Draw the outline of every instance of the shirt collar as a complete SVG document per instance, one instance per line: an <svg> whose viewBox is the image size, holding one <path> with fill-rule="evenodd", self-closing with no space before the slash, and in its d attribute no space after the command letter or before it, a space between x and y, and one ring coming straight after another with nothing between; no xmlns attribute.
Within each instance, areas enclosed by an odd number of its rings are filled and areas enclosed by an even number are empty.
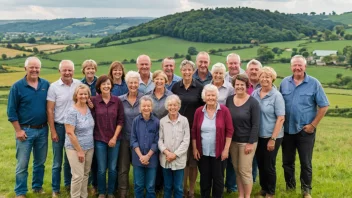
<svg viewBox="0 0 352 198"><path fill-rule="evenodd" d="M151 120L153 121L155 118L154 119L155 115L154 117L153 113L151 113L150 118L148 121ZM144 120L143 115L142 117L142 113L139 114L140 117L139 118L140 120Z"/></svg>
<svg viewBox="0 0 352 198"><path fill-rule="evenodd" d="M190 86L196 87L196 82L192 77L192 81ZM180 87L184 87L183 80L181 80L180 83Z"/></svg>
<svg viewBox="0 0 352 198"><path fill-rule="evenodd" d="M26 77L28 76L26 74L23 79L22 79L25 86L30 86L27 81ZM39 76L38 79L38 89L39 87L39 86L41 82L41 78Z"/></svg>
<svg viewBox="0 0 352 198"><path fill-rule="evenodd" d="M228 88L230 84L229 82L224 79L224 82L221 86L221 87ZM209 83L212 84L213 84L213 80Z"/></svg>
<svg viewBox="0 0 352 198"><path fill-rule="evenodd" d="M147 83L148 86L152 81L152 74L150 71L150 75ZM145 84L142 80L140 76L139 80L139 84Z"/></svg>
<svg viewBox="0 0 352 198"><path fill-rule="evenodd" d="M307 83L308 82L309 82L310 77L309 76L305 71L304 73L304 77L305 75L303 82ZM291 82L295 81L293 79L293 74L290 79L289 77L289 81Z"/></svg>
<svg viewBox="0 0 352 198"><path fill-rule="evenodd" d="M220 108L220 104L218 102L217 104L216 111L221 110ZM206 106L208 105L205 104L202 110L202 112L206 112Z"/></svg>
<svg viewBox="0 0 352 198"><path fill-rule="evenodd" d="M194 72L193 77L194 78L200 80L200 78L198 74L198 69ZM211 80L212 78L212 76L210 72L209 73L209 69L205 80Z"/></svg>
<svg viewBox="0 0 352 198"><path fill-rule="evenodd" d="M127 101L129 93L128 91L127 93L121 96L120 95L120 100L123 101ZM140 98L144 95L142 94L144 93L138 92L137 97L137 102L139 99Z"/></svg>
<svg viewBox="0 0 352 198"><path fill-rule="evenodd" d="M82 83L87 84L88 84L86 80L86 77L84 77L81 81ZM89 84L94 84L96 82L97 78L95 75L94 78L92 82ZM61 78L60 77L60 79L61 79Z"/></svg>
<svg viewBox="0 0 352 198"><path fill-rule="evenodd" d="M105 103L103 99L101 94L100 94L96 96L95 96L99 102L100 103ZM110 94L111 95L110 99L108 103L111 103L109 102L115 103L116 102L116 98L115 98Z"/></svg>
<svg viewBox="0 0 352 198"><path fill-rule="evenodd" d="M166 120L167 122L172 123L174 122L172 121L171 121L167 113ZM180 117L181 117L179 113L178 112L178 117L176 121L177 122L175 123L180 122Z"/></svg>

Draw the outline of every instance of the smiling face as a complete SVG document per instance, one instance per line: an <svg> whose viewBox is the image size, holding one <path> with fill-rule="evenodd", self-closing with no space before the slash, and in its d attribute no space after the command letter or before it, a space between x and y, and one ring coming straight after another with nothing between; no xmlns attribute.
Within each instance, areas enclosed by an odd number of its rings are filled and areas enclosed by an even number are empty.
<svg viewBox="0 0 352 198"><path fill-rule="evenodd" d="M39 60L35 59L32 59L28 62L27 67L25 67L26 74L28 79L37 79L39 77L41 66Z"/></svg>
<svg viewBox="0 0 352 198"><path fill-rule="evenodd" d="M164 77L160 74L156 76L153 81L155 85L155 88L164 88L166 83L166 81Z"/></svg>
<svg viewBox="0 0 352 198"><path fill-rule="evenodd" d="M272 86L273 80L273 78L271 74L269 73L263 72L262 74L261 72L260 79L260 83L261 87L267 87Z"/></svg>
<svg viewBox="0 0 352 198"><path fill-rule="evenodd" d="M151 65L150 58L147 56L140 56L138 60L137 66L138 70L141 75L149 75L150 73Z"/></svg>
<svg viewBox="0 0 352 198"><path fill-rule="evenodd" d="M205 95L204 100L207 105L213 106L217 104L217 95L216 91L208 90L205 93Z"/></svg>
<svg viewBox="0 0 352 198"><path fill-rule="evenodd" d="M130 93L134 93L138 92L139 84L139 79L137 78L130 78L127 82L127 86Z"/></svg>
<svg viewBox="0 0 352 198"><path fill-rule="evenodd" d="M85 77L88 78L94 78L96 71L95 67L91 65L92 66L87 66L84 70Z"/></svg>
<svg viewBox="0 0 352 198"><path fill-rule="evenodd" d="M217 69L212 72L213 82L216 83L222 83L224 82L225 72L221 69Z"/></svg>
<svg viewBox="0 0 352 198"><path fill-rule="evenodd" d="M240 73L240 66L241 64L239 58L236 56L230 56L227 61L227 65L229 72L230 76L232 76L236 75Z"/></svg>
<svg viewBox="0 0 352 198"><path fill-rule="evenodd" d="M247 90L246 83L243 81L236 79L235 82L234 87L236 94L245 94Z"/></svg>
<svg viewBox="0 0 352 198"><path fill-rule="evenodd" d="M110 94L111 88L112 88L112 84L110 80L111 79L107 79L105 82L101 83L100 88L101 93L104 94Z"/></svg>
<svg viewBox="0 0 352 198"><path fill-rule="evenodd" d="M180 107L179 103L175 100L170 100L167 106L168 113L171 115L177 115L179 111Z"/></svg>
<svg viewBox="0 0 352 198"><path fill-rule="evenodd" d="M291 66L291 70L294 76L294 77L296 76L300 76L298 77L304 76L305 71L306 69L306 65L302 59L300 58L296 58L292 60Z"/></svg>
<svg viewBox="0 0 352 198"><path fill-rule="evenodd" d="M59 69L61 76L62 81L72 81L73 76L74 72L74 69L72 65L70 64L72 63L66 62L62 62L61 68Z"/></svg>
<svg viewBox="0 0 352 198"><path fill-rule="evenodd" d="M140 106L140 110L143 116L144 115L150 115L150 114L152 111L152 102L148 100L141 100Z"/></svg>
<svg viewBox="0 0 352 198"><path fill-rule="evenodd" d="M186 80L192 80L192 76L194 71L192 66L189 64L185 65L181 68L181 74L183 79Z"/></svg>
<svg viewBox="0 0 352 198"><path fill-rule="evenodd" d="M79 89L76 96L77 100L77 103L87 103L87 102L89 98L89 94L87 89L86 88L82 88L80 89Z"/></svg>
<svg viewBox="0 0 352 198"><path fill-rule="evenodd" d="M202 73L207 73L208 71L208 69L210 62L208 55L204 54L199 54L197 57L196 63L197 65L198 71Z"/></svg>
<svg viewBox="0 0 352 198"><path fill-rule="evenodd" d="M121 79L123 74L123 69L120 67L115 67L112 71L112 75L115 81L116 80Z"/></svg>
<svg viewBox="0 0 352 198"><path fill-rule="evenodd" d="M172 77L174 73L175 65L175 61L173 60L168 59L164 59L164 61L162 67L162 68L164 72L168 77Z"/></svg>

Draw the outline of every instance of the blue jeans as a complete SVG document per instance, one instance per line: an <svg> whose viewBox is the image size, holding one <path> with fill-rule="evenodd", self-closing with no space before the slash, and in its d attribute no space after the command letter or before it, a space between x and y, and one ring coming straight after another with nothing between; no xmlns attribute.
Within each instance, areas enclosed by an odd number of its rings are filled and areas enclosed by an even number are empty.
<svg viewBox="0 0 352 198"><path fill-rule="evenodd" d="M234 192L238 191L237 190L236 175L230 154L227 161L226 173L226 177L225 186L227 188L228 192L229 190Z"/></svg>
<svg viewBox="0 0 352 198"><path fill-rule="evenodd" d="M52 191L55 192L60 192L61 174L63 156L64 154L64 185L66 186L70 186L71 182L71 176L72 178L69 162L66 155L66 152L64 152L64 148L65 136L66 133L64 125L55 123L55 127L59 140L60 141L56 142L52 141L53 153L52 177Z"/></svg>
<svg viewBox="0 0 352 198"><path fill-rule="evenodd" d="M175 170L167 169L163 168L164 184L164 198L172 198L172 190L174 190L174 198L182 198L183 196L183 183L184 173L184 169L179 170Z"/></svg>
<svg viewBox="0 0 352 198"><path fill-rule="evenodd" d="M46 160L48 147L48 127L46 127L39 129L22 128L25 132L28 138L24 141L20 141L16 139L16 157L17 161L16 168L16 180L15 189L16 196L22 195L26 194L28 190L27 186L28 172L28 166L31 152L33 148L33 156L34 158L33 163L33 167L32 190L40 190L43 184L44 172L45 167L44 164Z"/></svg>
<svg viewBox="0 0 352 198"><path fill-rule="evenodd" d="M144 189L146 189L146 198L154 198L156 197L155 188L155 181L156 177L157 167L153 168L149 168L137 166L133 166L134 187L134 194L136 198L144 198Z"/></svg>
<svg viewBox="0 0 352 198"><path fill-rule="evenodd" d="M258 169L258 164L256 158L256 156L254 155L252 167L252 170L253 182L256 182L256 180Z"/></svg>
<svg viewBox="0 0 352 198"><path fill-rule="evenodd" d="M95 141L95 150L97 162L97 178L98 190L99 194L106 194L106 171L108 168L108 186L107 193L110 195L114 194L115 188L115 184L117 176L117 168L116 170L120 143L120 141L116 141L116 143L115 147L109 147L107 143L99 141Z"/></svg>

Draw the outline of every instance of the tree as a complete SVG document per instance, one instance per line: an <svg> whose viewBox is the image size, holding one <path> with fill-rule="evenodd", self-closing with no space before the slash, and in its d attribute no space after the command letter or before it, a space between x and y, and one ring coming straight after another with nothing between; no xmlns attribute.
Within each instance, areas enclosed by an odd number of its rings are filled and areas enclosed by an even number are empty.
<svg viewBox="0 0 352 198"><path fill-rule="evenodd" d="M275 47L271 50L276 54L277 54L280 49L281 48Z"/></svg>
<svg viewBox="0 0 352 198"><path fill-rule="evenodd" d="M12 46L9 42L6 46L8 48L12 48Z"/></svg>
<svg viewBox="0 0 352 198"><path fill-rule="evenodd" d="M131 63L136 63L135 59L131 59L130 62Z"/></svg>
<svg viewBox="0 0 352 198"><path fill-rule="evenodd" d="M336 73L336 78L338 79L342 79L340 78L344 75L340 73L338 73L337 75Z"/></svg>
<svg viewBox="0 0 352 198"><path fill-rule="evenodd" d="M304 53L302 52L306 51L308 50L304 47L299 49L299 53Z"/></svg>
<svg viewBox="0 0 352 198"><path fill-rule="evenodd" d="M336 12L334 11L332 11L332 15L336 15Z"/></svg>
<svg viewBox="0 0 352 198"><path fill-rule="evenodd" d="M40 53L39 52L38 48L34 47L33 50L34 53L36 54Z"/></svg>
<svg viewBox="0 0 352 198"><path fill-rule="evenodd" d="M263 62L267 62L273 59L274 59L275 55L272 51L268 46L261 46L257 51L257 55L259 60Z"/></svg>
<svg viewBox="0 0 352 198"><path fill-rule="evenodd" d="M187 54L185 58L188 60L192 60L191 55L189 54Z"/></svg>
<svg viewBox="0 0 352 198"><path fill-rule="evenodd" d="M32 38L27 39L27 42L32 44L35 43L36 43L36 39L34 37L30 37Z"/></svg>
<svg viewBox="0 0 352 198"><path fill-rule="evenodd" d="M188 54L193 55L197 55L198 53L198 52L195 47L189 47L188 50Z"/></svg>
<svg viewBox="0 0 352 198"><path fill-rule="evenodd" d="M304 56L306 59L309 55L309 52L305 51L302 53L303 58Z"/></svg>
<svg viewBox="0 0 352 198"><path fill-rule="evenodd" d="M310 16L311 14L312 16L316 15L316 12L310 12Z"/></svg>
<svg viewBox="0 0 352 198"><path fill-rule="evenodd" d="M6 54L2 54L2 58L4 61L7 57L7 55Z"/></svg>
<svg viewBox="0 0 352 198"><path fill-rule="evenodd" d="M324 56L322 60L324 61L322 62L325 62L327 64L332 62L333 60L331 56Z"/></svg>
<svg viewBox="0 0 352 198"><path fill-rule="evenodd" d="M180 55L177 53L174 54L174 59L180 58Z"/></svg>

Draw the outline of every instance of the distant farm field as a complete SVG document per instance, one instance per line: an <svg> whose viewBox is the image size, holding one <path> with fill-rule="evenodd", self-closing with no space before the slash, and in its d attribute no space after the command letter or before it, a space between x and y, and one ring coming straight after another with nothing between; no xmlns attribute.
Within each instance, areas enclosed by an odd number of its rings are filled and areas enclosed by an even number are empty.
<svg viewBox="0 0 352 198"><path fill-rule="evenodd" d="M7 57L15 57L16 55L20 55L22 56L24 54L29 55L33 53L30 52L22 51L14 49L4 48L5 47L0 47L0 57L2 54L6 54Z"/></svg>
<svg viewBox="0 0 352 198"><path fill-rule="evenodd" d="M65 48L66 47L68 46L66 45L62 45L48 44L44 44L42 45L38 45L34 46L26 47L26 49L32 49L32 51L35 46L39 51L45 51L60 50Z"/></svg>
<svg viewBox="0 0 352 198"><path fill-rule="evenodd" d="M143 40L151 38L154 38L160 35L154 34L150 34L152 35L137 37L135 37L124 39L113 41L108 43L108 46L116 44L121 44L123 42L127 42L130 38L132 41Z"/></svg>
<svg viewBox="0 0 352 198"><path fill-rule="evenodd" d="M329 16L330 19L334 21L343 23L349 25L351 24L352 26L352 13L345 13L342 15L335 15Z"/></svg>
<svg viewBox="0 0 352 198"><path fill-rule="evenodd" d="M345 46L352 46L352 40L343 40L339 41L334 41L318 42L314 42L302 45L302 47L305 47L311 52L315 50L335 50L342 51Z"/></svg>

